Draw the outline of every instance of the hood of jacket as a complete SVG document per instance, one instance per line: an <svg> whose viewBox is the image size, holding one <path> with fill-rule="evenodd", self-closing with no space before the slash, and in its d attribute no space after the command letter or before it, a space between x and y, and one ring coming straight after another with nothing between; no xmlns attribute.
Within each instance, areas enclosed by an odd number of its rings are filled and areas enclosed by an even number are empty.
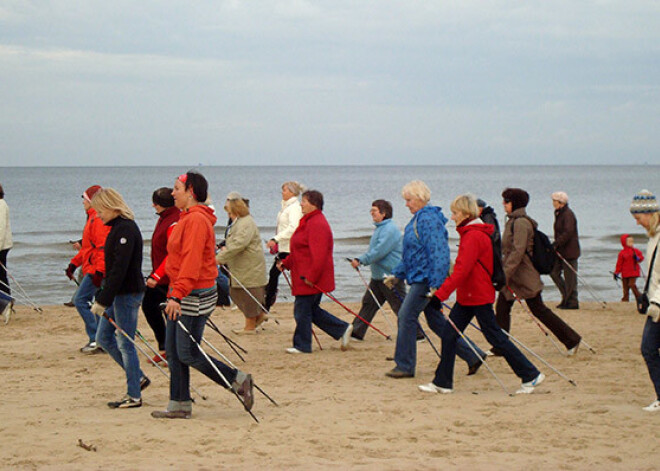
<svg viewBox="0 0 660 471"><path fill-rule="evenodd" d="M484 223L480 218L477 218L472 220L466 224L458 226L456 230L462 236L466 233L470 231L476 231L485 233L489 238L494 231L493 225Z"/></svg>
<svg viewBox="0 0 660 471"><path fill-rule="evenodd" d="M628 234L624 234L620 237L620 241L623 248L627 248L627 243L626 245L627 239L631 236Z"/></svg>
<svg viewBox="0 0 660 471"><path fill-rule="evenodd" d="M428 204L422 208L414 214L414 218L418 217L425 213L433 214L440 219L442 224L446 225L448 221L442 211L442 207L434 206Z"/></svg>
<svg viewBox="0 0 660 471"><path fill-rule="evenodd" d="M515 219L523 217L529 220L535 230L538 226L538 223L527 215L526 210L526 208L519 208L509 213L511 214L507 215L507 219Z"/></svg>
<svg viewBox="0 0 660 471"><path fill-rule="evenodd" d="M189 216L192 214L199 214L208 219L211 225L214 226L217 220L213 209L207 206L202 204L198 204L187 210L182 211L180 219L181 217L182 221L184 218Z"/></svg>

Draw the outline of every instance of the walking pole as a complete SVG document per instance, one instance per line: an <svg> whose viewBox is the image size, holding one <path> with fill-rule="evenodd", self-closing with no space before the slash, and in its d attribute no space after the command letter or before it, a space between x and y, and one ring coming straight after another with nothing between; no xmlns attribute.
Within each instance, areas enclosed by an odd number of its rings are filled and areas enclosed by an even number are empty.
<svg viewBox="0 0 660 471"><path fill-rule="evenodd" d="M384 311L382 304L378 300L375 295L375 294L369 285L364 278L359 268L360 267L355 267L355 271L356 271L363 284L364 284L374 301L378 307L378 311L382 311L383 315L389 326L391 331L395 331L395 329L389 318L386 314L385 309ZM346 258L347 261L352 262L351 258Z"/></svg>
<svg viewBox="0 0 660 471"><path fill-rule="evenodd" d="M391 336L387 335L360 316L353 311L342 303L330 293L324 291L315 284L311 282L308 282L312 284L310 285L331 299L342 307L347 311L352 314L377 332L383 336L388 340L392 340ZM302 281L310 281L305 277L301 276Z"/></svg>
<svg viewBox="0 0 660 471"><path fill-rule="evenodd" d="M225 265L225 269L232 279L236 281L240 286L252 299L262 309L264 313L270 317L272 317L275 323L279 325L279 321L275 316L271 316L270 312L265 308L261 302L256 299L253 295L241 282L236 276L231 273L229 269Z"/></svg>
<svg viewBox="0 0 660 471"><path fill-rule="evenodd" d="M524 344L519 340L504 329L499 329L510 339L515 342L522 347L545 365L571 384L577 387L577 385L575 381L567 377L557 369L555 368L549 363ZM477 325L471 322L469 323L477 330L482 331Z"/></svg>
<svg viewBox="0 0 660 471"><path fill-rule="evenodd" d="M312 326L311 329L312 334L318 345L320 350L324 350L323 349L319 340ZM290 289L292 293L292 285L286 272L283 269L282 273L284 276L290 288Z"/></svg>
<svg viewBox="0 0 660 471"><path fill-rule="evenodd" d="M191 341L195 344L200 352L211 366L214 371L216 372L226 385L228 390L232 392L237 399L243 406L244 408L257 423L260 422L252 412L248 406L238 394L231 386L231 385L225 377L219 370L215 364L201 346L195 339L190 332L182 322L178 318L177 324L189 337Z"/></svg>
<svg viewBox="0 0 660 471"><path fill-rule="evenodd" d="M513 296L516 301L520 304L523 309L530 317L533 321L539 328L544 335L551 341L553 345L558 351L558 352L564 356L566 356L566 354L559 346L553 338L553 337L549 335L548 331L544 328L540 322L533 314L528 308L528 307L523 304L519 297L515 294L511 288L507 285L506 287Z"/></svg>
<svg viewBox="0 0 660 471"><path fill-rule="evenodd" d="M565 265L569 267L570 269L577 277L587 289L591 295L595 300L601 304L604 309L608 307L606 302L604 301L596 295L588 283L584 279L561 254L557 250L555 252Z"/></svg>
<svg viewBox="0 0 660 471"><path fill-rule="evenodd" d="M202 341L214 351L218 355L232 367L237 369L236 365L226 356L207 340L202 336ZM260 388L257 384L253 382L253 387L256 389L275 405L279 407L279 404Z"/></svg>
<svg viewBox="0 0 660 471"><path fill-rule="evenodd" d="M235 342L222 333L216 325L210 319L208 316L206 323L210 328L219 334L232 349L243 362L246 362L242 355L238 352L237 348L243 352L247 354L248 353L245 349Z"/></svg>
<svg viewBox="0 0 660 471"><path fill-rule="evenodd" d="M33 308L37 312L43 313L42 308L35 304L27 294L20 284L15 278L7 269L5 265L0 262L0 267L2 267L18 288L24 297ZM4 285L8 288L10 286Z"/></svg>
<svg viewBox="0 0 660 471"><path fill-rule="evenodd" d="M155 349L153 347L140 332L139 329L136 329L136 334L145 345L156 355L164 362L167 360ZM162 367L156 362L150 362L155 366L170 380L170 375L166 373ZM205 396L191 384L191 389L197 394L204 400L207 400L207 397ZM117 328L116 324L112 323ZM107 319L112 322L109 318Z"/></svg>
<svg viewBox="0 0 660 471"><path fill-rule="evenodd" d="M474 353L493 376L508 396L512 397L515 395L509 391L488 364L482 356L478 354L471 341L455 324L448 314L445 314L441 308L441 313L445 318L449 322L453 328ZM442 305L446 307L451 311L452 307L442 301Z"/></svg>
<svg viewBox="0 0 660 471"><path fill-rule="evenodd" d="M34 304L29 298L24 295L19 291L14 290L14 294L10 294L4 290L0 289L4 294L12 298L12 312L13 310L13 300L16 299L20 300L31 306L37 312L41 313L44 311L40 307ZM9 285L0 280L1 287L5 287L9 292L10 290Z"/></svg>
<svg viewBox="0 0 660 471"><path fill-rule="evenodd" d="M419 319L416 319L417 327L420 330L424 337L438 357L440 359L441 359L441 355L432 342L430 338L422 327L420 321L419 323ZM403 303L404 299L403 298L400 294L397 289L393 287L392 292L397 296L399 300Z"/></svg>

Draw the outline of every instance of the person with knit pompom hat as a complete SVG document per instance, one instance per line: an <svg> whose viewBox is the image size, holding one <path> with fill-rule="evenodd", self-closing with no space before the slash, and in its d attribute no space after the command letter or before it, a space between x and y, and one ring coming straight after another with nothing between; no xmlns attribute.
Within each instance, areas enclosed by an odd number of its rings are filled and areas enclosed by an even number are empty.
<svg viewBox="0 0 660 471"><path fill-rule="evenodd" d="M643 409L649 412L660 412L660 279L660 262L657 258L658 246L660 242L660 206L655 195L647 190L642 190L635 195L630 207L630 211L636 222L644 228L649 236L646 253L647 269L647 279L644 291L648 299L647 317L642 336L641 349L642 355L646 363L656 394L656 400Z"/></svg>
<svg viewBox="0 0 660 471"><path fill-rule="evenodd" d="M107 236L110 231L110 227L105 225L91 205L91 199L102 187L98 185L92 185L82 193L82 203L87 215L87 220L83 231L82 244L80 250L71 260L65 271L67 277L73 280L73 275L77 267L81 266L84 276L76 293L73 301L77 310L84 322L89 342L79 350L83 353L90 354L98 353L103 351L96 345L97 317L89 310L96 292L101 285L105 272L105 264L104 247Z"/></svg>

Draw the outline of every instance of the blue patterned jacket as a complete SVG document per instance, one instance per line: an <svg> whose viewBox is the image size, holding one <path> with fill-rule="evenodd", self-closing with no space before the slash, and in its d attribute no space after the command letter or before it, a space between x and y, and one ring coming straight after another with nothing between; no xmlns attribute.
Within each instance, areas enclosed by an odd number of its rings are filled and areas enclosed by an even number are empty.
<svg viewBox="0 0 660 471"><path fill-rule="evenodd" d="M400 279L405 279L408 284L417 283L425 283L434 288L441 286L448 274L450 263L450 254L448 242L448 235L445 225L447 221L440 207L427 205L415 213L413 217L405 228L403 239L403 253L401 262L393 271L393 275Z"/></svg>

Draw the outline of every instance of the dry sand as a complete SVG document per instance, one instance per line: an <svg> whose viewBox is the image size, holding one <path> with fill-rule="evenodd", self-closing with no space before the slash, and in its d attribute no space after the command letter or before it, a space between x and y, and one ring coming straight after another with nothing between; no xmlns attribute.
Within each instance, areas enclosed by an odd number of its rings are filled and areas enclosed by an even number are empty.
<svg viewBox="0 0 660 471"><path fill-rule="evenodd" d="M47 306L41 315L21 305L8 325L0 325L0 367L3 393L0 405L0 467L16 469L287 469L513 469L659 469L660 414L641 411L655 398L639 348L644 317L634 313L633 304L609 303L607 310L585 302L581 311L558 311L599 353L594 355L583 347L574 358L564 358L516 306L512 333L579 385L575 387L533 358L534 362L548 377L533 395L507 396L484 367L474 377L465 377L466 365L458 359L454 395L432 395L419 392L416 385L430 381L438 360L428 344L419 344L417 378L394 380L383 375L393 364L385 358L393 353L394 345L372 331L362 343L352 343L349 351L341 352L338 343L319 331L323 352L315 345L313 355L287 355L284 350L291 345L293 323L291 303L275 305L281 324L270 321L258 336L236 338L249 352L244 369L252 373L259 385L281 404L277 408L258 393L253 411L261 422L256 425L234 397L195 371L192 382L210 398L195 403L192 420L155 420L149 412L166 407L169 381L141 357L142 366L153 382L143 393L143 408L111 411L105 404L125 394L124 372L106 355L85 356L77 351L85 342L82 322L73 308ZM242 325L241 312L218 309L212 317L224 332ZM500 357L488 362L510 391L520 383ZM240 363L217 334L207 329L207 338L236 362ZM352 316L333 303L324 306L347 321ZM481 334L469 327L467 333L484 348L488 347ZM151 331L141 316L139 329L151 340ZM385 331L388 327L380 314L374 324ZM90 452L78 446L78 440L97 449Z"/></svg>

